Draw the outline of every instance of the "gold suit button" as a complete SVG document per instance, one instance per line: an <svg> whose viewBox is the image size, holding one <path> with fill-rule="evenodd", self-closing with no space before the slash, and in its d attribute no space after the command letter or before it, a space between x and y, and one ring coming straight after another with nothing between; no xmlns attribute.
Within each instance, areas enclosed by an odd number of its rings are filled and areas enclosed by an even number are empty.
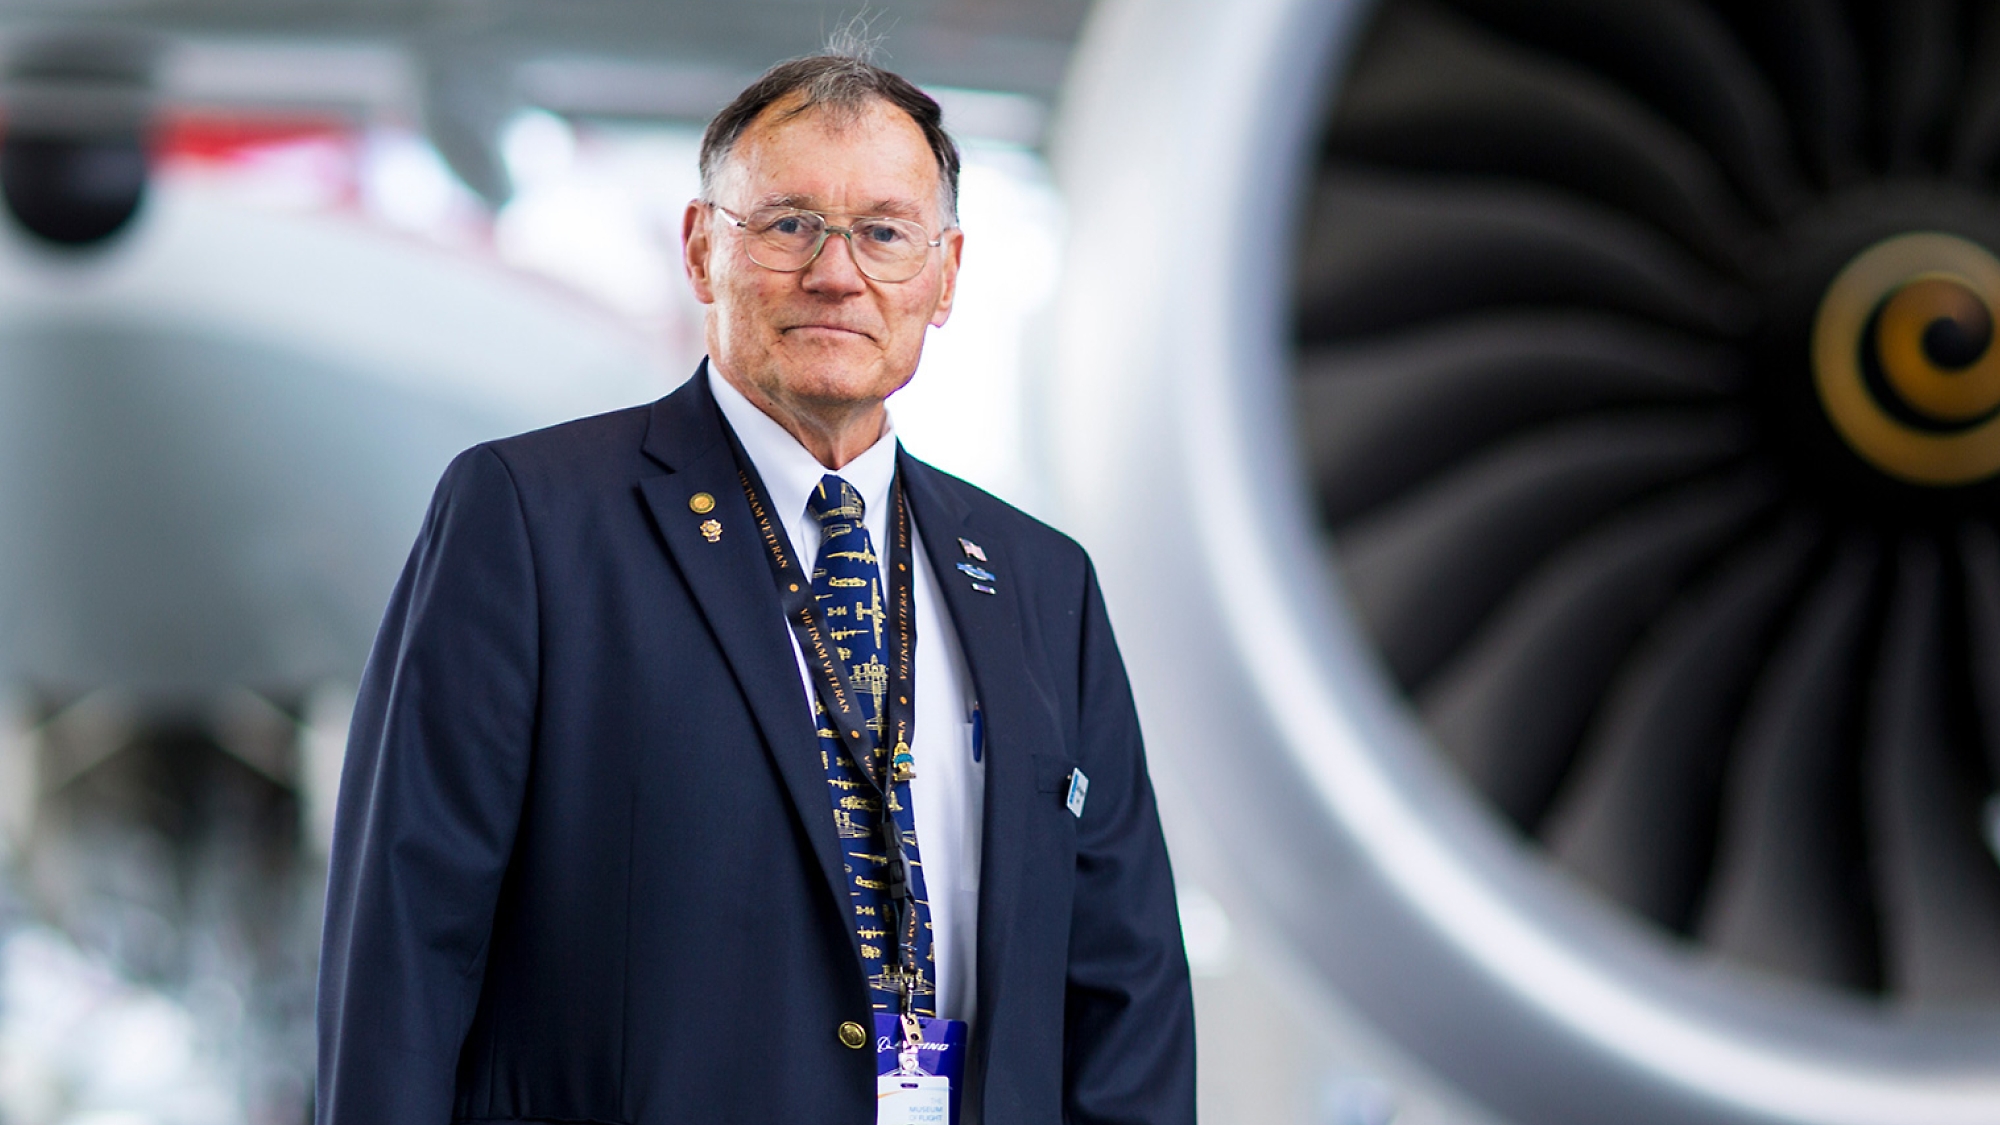
<svg viewBox="0 0 2000 1125"><path fill-rule="evenodd" d="M866 1045L868 1035L860 1024L852 1021L847 1021L840 1024L838 1031L839 1040L845 1046L851 1049L860 1049Z"/></svg>

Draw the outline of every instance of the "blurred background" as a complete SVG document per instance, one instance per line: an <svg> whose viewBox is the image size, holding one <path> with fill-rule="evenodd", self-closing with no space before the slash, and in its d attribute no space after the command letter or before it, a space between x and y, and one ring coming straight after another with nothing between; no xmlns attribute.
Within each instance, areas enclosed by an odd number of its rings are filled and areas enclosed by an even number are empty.
<svg viewBox="0 0 2000 1125"><path fill-rule="evenodd" d="M893 412L909 448L1082 538L1098 562L1147 726L1196 978L1204 1119L1310 1125L2000 1122L2000 350L1992 348L2000 281L2000 3L1929 0L878 0L865 11L886 63L932 91L965 150L963 295ZM469 443L660 396L701 357L701 315L680 274L678 232L704 121L771 61L810 51L857 10L812 0L0 0L0 1053L0 1125L302 1125L311 1117L313 978L331 805L360 664L439 471Z"/></svg>

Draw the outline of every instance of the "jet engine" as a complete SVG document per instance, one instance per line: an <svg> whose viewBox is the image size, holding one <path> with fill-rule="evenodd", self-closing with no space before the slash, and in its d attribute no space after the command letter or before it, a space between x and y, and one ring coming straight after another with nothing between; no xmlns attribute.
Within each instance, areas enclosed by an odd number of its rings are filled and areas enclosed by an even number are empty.
<svg viewBox="0 0 2000 1125"><path fill-rule="evenodd" d="M1064 513L1099 559L1161 768L1184 786L1223 849L1211 878L1241 889L1325 988L1494 1113L1531 1122L1975 1122L2000 1113L2000 351L1992 347L2000 283L2000 5L1537 0L1248 1L1113 0L1084 39L1058 150L1074 231L1050 420Z"/></svg>

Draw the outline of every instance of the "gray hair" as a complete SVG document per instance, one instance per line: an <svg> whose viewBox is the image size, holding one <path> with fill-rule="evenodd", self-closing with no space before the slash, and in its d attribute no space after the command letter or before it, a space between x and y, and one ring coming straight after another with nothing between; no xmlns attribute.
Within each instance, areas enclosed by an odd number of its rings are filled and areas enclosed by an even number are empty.
<svg viewBox="0 0 2000 1125"><path fill-rule="evenodd" d="M824 52L778 63L747 88L709 122L702 139L699 162L701 190L706 200L740 137L761 114L775 103L797 95L796 104L786 107L779 120L788 119L816 109L831 112L839 119L854 120L873 102L882 101L904 111L918 125L937 162L940 183L939 206L947 227L955 226L960 157L957 146L942 126L942 111L937 102L906 79L867 61L873 45L858 32L847 28L835 35Z"/></svg>

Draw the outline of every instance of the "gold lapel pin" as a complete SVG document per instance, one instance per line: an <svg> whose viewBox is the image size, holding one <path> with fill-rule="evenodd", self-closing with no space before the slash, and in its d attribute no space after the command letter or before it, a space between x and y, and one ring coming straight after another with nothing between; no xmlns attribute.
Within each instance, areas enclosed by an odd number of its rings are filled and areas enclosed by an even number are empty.
<svg viewBox="0 0 2000 1125"><path fill-rule="evenodd" d="M708 519L699 526L699 530L707 542L712 543L719 542L722 532L722 525L716 519Z"/></svg>
<svg viewBox="0 0 2000 1125"><path fill-rule="evenodd" d="M691 511L699 515L704 515L712 511L715 506L715 498L707 492L697 492L689 498L688 505Z"/></svg>

